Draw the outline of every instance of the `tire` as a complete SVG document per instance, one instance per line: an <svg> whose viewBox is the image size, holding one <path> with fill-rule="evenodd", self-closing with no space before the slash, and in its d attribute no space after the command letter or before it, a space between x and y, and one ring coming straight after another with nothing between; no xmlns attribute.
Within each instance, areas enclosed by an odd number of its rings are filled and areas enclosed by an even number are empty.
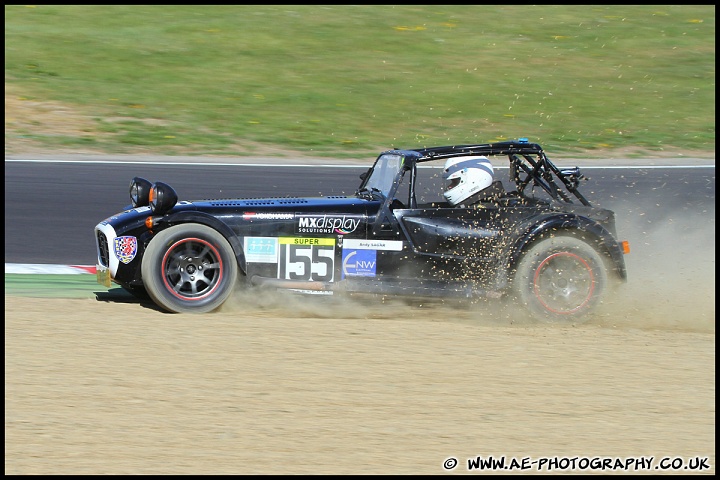
<svg viewBox="0 0 720 480"><path fill-rule="evenodd" d="M232 247L222 235L212 228L198 224L184 224L171 227L158 233L150 242L145 252L141 268L144 285L149 295L156 304L167 311L177 313L203 313L215 310L227 300L232 293L237 280L238 267Z"/></svg>
<svg viewBox="0 0 720 480"><path fill-rule="evenodd" d="M519 261L513 283L513 288L517 299L537 319L548 322L583 322L599 301L606 289L608 281L605 265L599 254L588 244L577 238L560 236L543 239L531 246Z"/></svg>

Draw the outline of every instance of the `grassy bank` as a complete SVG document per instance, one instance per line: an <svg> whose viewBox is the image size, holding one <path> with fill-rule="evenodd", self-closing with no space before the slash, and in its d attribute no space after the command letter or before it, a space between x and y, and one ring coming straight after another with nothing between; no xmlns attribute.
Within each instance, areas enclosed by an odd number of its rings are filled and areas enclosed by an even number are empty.
<svg viewBox="0 0 720 480"><path fill-rule="evenodd" d="M470 6L414 5L127 6L5 5L6 143L17 138L46 147L124 153L251 155L272 147L318 156L364 156L392 146L407 148L528 137L555 154L632 149L653 152L675 149L715 151L715 6ZM62 112L57 130L22 110L8 113L9 98L15 104Z"/></svg>

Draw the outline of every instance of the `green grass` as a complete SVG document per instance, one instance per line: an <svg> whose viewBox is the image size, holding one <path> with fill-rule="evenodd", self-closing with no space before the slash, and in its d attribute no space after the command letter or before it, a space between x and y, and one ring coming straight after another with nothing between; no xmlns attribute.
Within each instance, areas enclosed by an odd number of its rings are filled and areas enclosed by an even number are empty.
<svg viewBox="0 0 720 480"><path fill-rule="evenodd" d="M108 152L131 153L139 148L160 154L253 154L253 145L266 145L318 156L369 156L389 147L413 148L528 137L554 154L634 148L657 152L669 149L715 151L715 7L711 5L687 6L498 6L386 5L86 6L5 6L5 81L34 101L60 101L94 119L96 136L65 137L26 131L20 133L51 146L88 146Z"/></svg>
<svg viewBox="0 0 720 480"><path fill-rule="evenodd" d="M108 288L98 284L95 275L83 274L70 275L22 274L5 274L5 295L9 295L40 298L56 297L69 298L94 298L96 292L107 292Z"/></svg>

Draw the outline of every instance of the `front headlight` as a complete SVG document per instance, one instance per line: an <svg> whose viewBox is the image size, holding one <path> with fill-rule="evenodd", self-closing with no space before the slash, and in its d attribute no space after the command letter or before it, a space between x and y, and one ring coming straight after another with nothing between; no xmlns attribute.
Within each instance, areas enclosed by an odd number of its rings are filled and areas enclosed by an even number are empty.
<svg viewBox="0 0 720 480"><path fill-rule="evenodd" d="M177 195L173 188L162 182L157 182L150 187L149 198L149 204L153 213L157 215L162 215L164 214L174 207L178 199Z"/></svg>
<svg viewBox="0 0 720 480"><path fill-rule="evenodd" d="M149 198L150 190L152 185L150 181L140 177L134 177L130 183L129 190L131 201L133 208L147 206L149 203Z"/></svg>

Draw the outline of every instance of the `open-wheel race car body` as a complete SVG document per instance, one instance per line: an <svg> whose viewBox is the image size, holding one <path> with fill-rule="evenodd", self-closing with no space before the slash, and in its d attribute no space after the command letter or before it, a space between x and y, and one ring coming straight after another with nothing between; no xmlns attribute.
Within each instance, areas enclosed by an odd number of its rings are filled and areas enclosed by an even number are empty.
<svg viewBox="0 0 720 480"><path fill-rule="evenodd" d="M308 198L287 197L181 201L169 185L136 177L130 183L131 206L96 225L98 282L110 287L112 281L133 293L147 294L159 307L170 312L209 312L221 306L239 285L261 286L314 294L357 293L443 297L503 297L526 307L536 317L552 321L585 319L612 286L626 281L625 255L628 243L617 240L614 211L592 206L578 188L583 177L578 168L558 169L539 145L522 139L485 144L384 151L363 175L355 195ZM451 205L443 196L439 178L447 159L480 158L509 162L507 180L497 180L475 196L473 205Z"/></svg>

